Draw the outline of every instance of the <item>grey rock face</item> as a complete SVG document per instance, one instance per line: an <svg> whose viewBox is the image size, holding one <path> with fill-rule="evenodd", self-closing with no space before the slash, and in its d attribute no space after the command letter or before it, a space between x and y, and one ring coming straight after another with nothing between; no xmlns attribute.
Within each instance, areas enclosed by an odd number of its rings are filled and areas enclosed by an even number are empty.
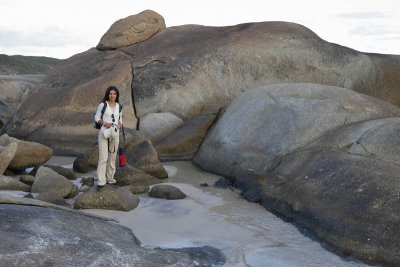
<svg viewBox="0 0 400 267"><path fill-rule="evenodd" d="M144 116L140 121L140 127L139 131L145 135L149 140L154 140L161 136L165 133L169 131L183 123L182 119L176 116L171 113L152 113Z"/></svg>
<svg viewBox="0 0 400 267"><path fill-rule="evenodd" d="M397 225L399 216L397 211L400 207L399 193L400 166L374 158L350 154L336 149L326 149L310 148L293 153L285 158L280 166L262 182L260 200L262 205L305 227L326 243L343 252L365 260L386 265L396 265L400 264L399 241L396 237L400 233Z"/></svg>
<svg viewBox="0 0 400 267"><path fill-rule="evenodd" d="M139 143L127 150L127 163L136 168L144 171L148 174L152 176L156 177L160 179L168 177L168 173L164 168L158 158L157 153L152 144L150 140L146 140Z"/></svg>
<svg viewBox="0 0 400 267"><path fill-rule="evenodd" d="M226 260L219 250L209 247L174 249L146 249L141 247L139 242L130 230L117 224L98 219L63 211L36 207L16 205L0 205L0 220L0 239L9 241L0 243L0 250L2 254L0 261L1 266L88 266L92 265L103 266L178 266L184 267L197 265L202 266L222 266Z"/></svg>
<svg viewBox="0 0 400 267"><path fill-rule="evenodd" d="M190 119L189 119L169 133L161 137L154 142L154 146L160 159L163 160L191 160L198 150L209 129L214 122L219 111L219 107L207 107L199 114Z"/></svg>
<svg viewBox="0 0 400 267"><path fill-rule="evenodd" d="M74 209L107 209L114 210L129 211L137 207L139 203L139 199L130 192L122 188L107 185L100 191L94 187L93 187L88 191L80 196L76 201L74 205Z"/></svg>
<svg viewBox="0 0 400 267"><path fill-rule="evenodd" d="M19 191L30 192L31 188L31 187L19 181L18 180L18 179L2 175L0 175L0 190L14 190Z"/></svg>
<svg viewBox="0 0 400 267"><path fill-rule="evenodd" d="M400 261L400 244L396 238L398 230L397 224L399 219L396 211L400 208L399 188L400 170L400 109L382 101L339 88L319 85L299 84L267 86L246 92L231 104L204 141L195 159L196 163L207 169L221 173L230 178L235 186L242 190L242 195L250 201L260 203L274 212L306 228L318 238L343 253L357 257L366 261L386 265L398 265Z"/></svg>
<svg viewBox="0 0 400 267"><path fill-rule="evenodd" d="M36 174L34 182L32 186L31 193L40 193L53 190L60 192L63 198L72 197L77 194L77 187L70 181L61 175L49 168L41 166L38 170Z"/></svg>
<svg viewBox="0 0 400 267"><path fill-rule="evenodd" d="M313 84L279 84L259 88L245 92L232 103L208 135L199 150L194 161L206 169L229 176L236 176L234 172L243 172L253 176L262 176L276 167L283 156L313 141L332 129L358 121L400 115L400 109L386 102L342 88Z"/></svg>
<svg viewBox="0 0 400 267"><path fill-rule="evenodd" d="M186 193L185 195L182 191L175 187L170 185L156 185L152 187L148 194L149 194L149 196L158 198L162 198L170 200L178 199L182 199L186 198Z"/></svg>

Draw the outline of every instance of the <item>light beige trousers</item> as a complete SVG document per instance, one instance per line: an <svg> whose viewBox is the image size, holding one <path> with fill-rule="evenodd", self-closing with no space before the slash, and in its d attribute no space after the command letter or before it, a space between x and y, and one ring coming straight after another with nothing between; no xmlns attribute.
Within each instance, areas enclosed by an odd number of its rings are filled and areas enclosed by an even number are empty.
<svg viewBox="0 0 400 267"><path fill-rule="evenodd" d="M104 186L108 180L109 183L115 183L114 176L116 169L115 165L119 142L119 137L114 138L109 138L109 141L105 138L103 132L99 131L98 139L99 149L99 158L97 170L98 184L100 186Z"/></svg>

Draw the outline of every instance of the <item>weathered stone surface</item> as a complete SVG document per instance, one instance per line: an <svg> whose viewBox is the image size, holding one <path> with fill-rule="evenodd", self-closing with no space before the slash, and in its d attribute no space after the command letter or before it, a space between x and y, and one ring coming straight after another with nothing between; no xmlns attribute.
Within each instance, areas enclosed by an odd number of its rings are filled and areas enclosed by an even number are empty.
<svg viewBox="0 0 400 267"><path fill-rule="evenodd" d="M180 266L184 267L191 266L222 266L225 262L225 258L220 250L210 247L171 249L150 249L142 248L139 241L129 229L114 223L60 210L56 210L37 207L10 205L0 205L0 226L0 239L8 241L0 243L0 250L2 254L0 261L0 266L140 266Z"/></svg>
<svg viewBox="0 0 400 267"><path fill-rule="evenodd" d="M141 184L150 185L160 183L160 180L153 176L146 174L145 171L138 169L128 165L124 166L126 167L121 168L117 167L116 174L115 172L114 178L117 182L116 185L123 186L140 183L138 184Z"/></svg>
<svg viewBox="0 0 400 267"><path fill-rule="evenodd" d="M17 150L17 146L18 146L16 142L12 142L4 147L0 148L0 175L3 175L5 171L11 162L15 155Z"/></svg>
<svg viewBox="0 0 400 267"><path fill-rule="evenodd" d="M105 209L114 210L129 211L137 207L139 203L139 199L130 192L122 188L107 185L100 191L94 187L93 187L87 192L78 197L74 205L74 209Z"/></svg>
<svg viewBox="0 0 400 267"><path fill-rule="evenodd" d="M144 116L140 121L140 132L144 135L150 140L154 140L176 127L183 123L183 120L176 116L170 113L152 113Z"/></svg>
<svg viewBox="0 0 400 267"><path fill-rule="evenodd" d="M77 194L77 190L76 186L70 181L61 175L49 168L41 166L38 170L36 174L34 182L32 186L31 193L40 193L52 190L58 191L64 198L72 197Z"/></svg>
<svg viewBox="0 0 400 267"><path fill-rule="evenodd" d="M53 153L52 149L36 142L32 142L22 141L4 134L0 138L0 146L5 146L16 141L17 145L17 150L15 153L15 155L9 165L8 168L16 170L23 170L27 168L42 164L50 159Z"/></svg>
<svg viewBox="0 0 400 267"><path fill-rule="evenodd" d="M164 168L158 158L157 153L152 144L150 140L146 140L140 143L127 150L127 163L136 168L144 171L148 174L155 177L159 178L159 179L168 177L168 173Z"/></svg>
<svg viewBox="0 0 400 267"><path fill-rule="evenodd" d="M30 192L31 188L31 187L21 182L14 178L2 175L0 175L0 190L14 190L19 191Z"/></svg>
<svg viewBox="0 0 400 267"><path fill-rule="evenodd" d="M172 131L154 142L154 146L160 159L163 160L188 160L192 159L198 150L209 129L214 122L220 109L216 107L207 107L198 115L186 121Z"/></svg>
<svg viewBox="0 0 400 267"><path fill-rule="evenodd" d="M170 200L182 199L186 198L186 194L185 194L179 189L173 186L169 185L156 185L151 188L151 189L148 194L152 197L158 198L162 198Z"/></svg>
<svg viewBox="0 0 400 267"><path fill-rule="evenodd" d="M128 186L123 186L123 188L129 191L134 194L138 194L147 192L151 189L150 188L148 185L139 183L133 183L135 184L126 185Z"/></svg>
<svg viewBox="0 0 400 267"><path fill-rule="evenodd" d="M49 168L53 170L59 174L63 176L69 180L75 180L77 179L75 174L70 170L61 166L55 165L39 165L41 166L36 166L31 172L30 174L34 176L35 176L39 167L43 166Z"/></svg>
<svg viewBox="0 0 400 267"><path fill-rule="evenodd" d="M124 122L127 128L135 129L137 120L151 113L171 113L185 120L198 114L204 107L209 105L226 106L244 91L260 86L278 83L318 83L343 87L375 96L400 105L399 81L400 56L362 53L351 49L324 41L308 29L298 24L282 22L263 22L224 27L208 27L196 25L187 25L165 29L146 41L112 51L100 51L92 49L63 61L48 74L37 92L29 95L13 118L0 130L21 139L38 141L51 147L58 153L69 153L80 154L97 142L97 131L92 128L94 112L108 86L114 83L121 91L121 101L124 101Z"/></svg>
<svg viewBox="0 0 400 267"><path fill-rule="evenodd" d="M155 34L161 30L166 28L165 22L163 17L157 13L151 10L147 10L135 15L133 15L117 21L113 23L109 30L104 34L96 48L100 50L107 50L114 49L127 46L144 41L150 38Z"/></svg>
<svg viewBox="0 0 400 267"><path fill-rule="evenodd" d="M241 176L251 176L255 178L262 176L276 167L283 156L303 146L325 134L329 130L354 122L377 118L400 115L400 109L386 102L342 88L313 84L278 84L259 88L245 92L230 105L207 136L195 157L194 162L209 170L231 177Z"/></svg>

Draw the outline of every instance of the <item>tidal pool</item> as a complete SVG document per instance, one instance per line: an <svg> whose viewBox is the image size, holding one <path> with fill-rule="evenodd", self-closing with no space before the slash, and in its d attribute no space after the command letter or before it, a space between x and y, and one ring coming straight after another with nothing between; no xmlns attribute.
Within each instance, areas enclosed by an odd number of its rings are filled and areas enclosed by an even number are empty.
<svg viewBox="0 0 400 267"><path fill-rule="evenodd" d="M92 213L115 219L121 224L131 229L144 246L176 248L208 245L220 249L225 255L227 259L226 266L368 266L360 262L343 258L326 249L321 243L306 236L292 224L283 221L258 204L248 202L240 196L240 192L232 188L226 189L214 188L214 183L221 177L201 171L190 162L168 162L163 164L171 177L163 181L178 188L189 197L181 200L167 200L152 198L145 194L140 194L140 203L137 208L129 212L125 212L106 210L86 210ZM201 187L201 183L207 183L209 187Z"/></svg>

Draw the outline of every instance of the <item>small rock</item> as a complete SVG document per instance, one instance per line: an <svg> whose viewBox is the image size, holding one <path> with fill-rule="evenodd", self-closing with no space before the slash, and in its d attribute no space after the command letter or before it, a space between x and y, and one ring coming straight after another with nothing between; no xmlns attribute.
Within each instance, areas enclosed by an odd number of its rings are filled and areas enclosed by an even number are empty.
<svg viewBox="0 0 400 267"><path fill-rule="evenodd" d="M130 192L126 189L110 185L106 185L100 192L94 186L88 191L80 196L76 201L74 205L74 209L105 209L112 210L129 211L137 207L139 203L139 198L135 196Z"/></svg>
<svg viewBox="0 0 400 267"><path fill-rule="evenodd" d="M34 196L30 193L27 194L23 197L25 198L29 198L34 199Z"/></svg>
<svg viewBox="0 0 400 267"><path fill-rule="evenodd" d="M182 199L186 198L186 194L185 194L179 189L173 186L169 185L155 185L150 191L148 194L149 194L149 196L157 198L162 198L170 200L181 199Z"/></svg>
<svg viewBox="0 0 400 267"><path fill-rule="evenodd" d="M208 187L209 186L208 183L201 183L200 186L203 187Z"/></svg>
<svg viewBox="0 0 400 267"><path fill-rule="evenodd" d="M123 188L129 191L134 194L138 194L148 192L150 188L148 185L142 184L132 184L122 187Z"/></svg>
<svg viewBox="0 0 400 267"><path fill-rule="evenodd" d="M137 144L131 148L127 150L127 163L132 166L136 168L144 171L148 174L155 177L160 179L164 178L168 178L168 174L159 160L157 153L150 140L146 140Z"/></svg>
<svg viewBox="0 0 400 267"><path fill-rule="evenodd" d="M94 185L95 178L93 177L88 177L86 178L82 178L81 182L82 184L82 186L86 186L90 188L91 187Z"/></svg>
<svg viewBox="0 0 400 267"><path fill-rule="evenodd" d="M31 192L36 193L40 193L52 190L56 190L60 191L64 199L65 198L70 197L75 195L79 192L77 186L63 176L49 168L41 166L38 170L35 177L34 183L33 183Z"/></svg>

